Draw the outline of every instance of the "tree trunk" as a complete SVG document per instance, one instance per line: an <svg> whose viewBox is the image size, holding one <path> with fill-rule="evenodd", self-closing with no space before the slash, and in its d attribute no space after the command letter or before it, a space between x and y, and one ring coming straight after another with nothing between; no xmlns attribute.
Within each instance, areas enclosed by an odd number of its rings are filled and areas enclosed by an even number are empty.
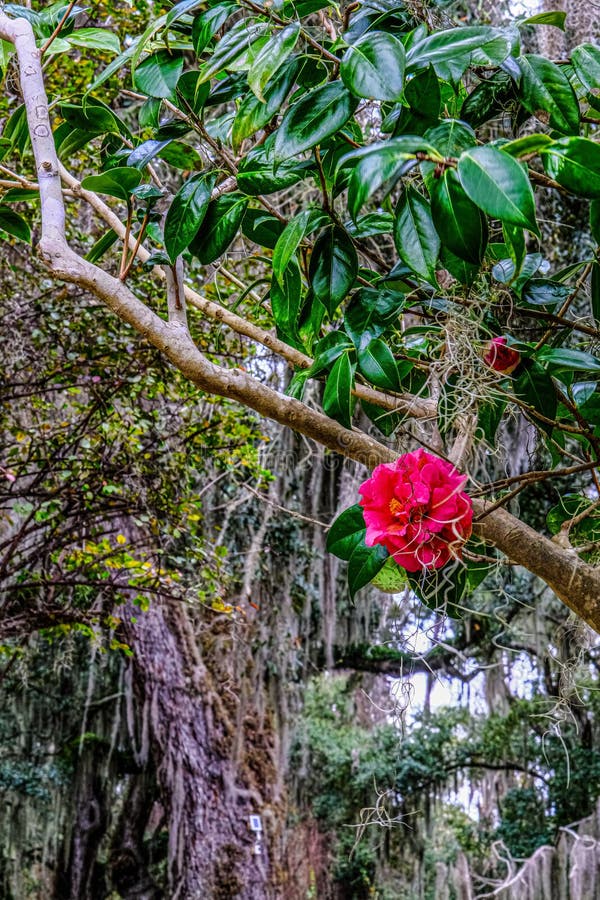
<svg viewBox="0 0 600 900"><path fill-rule="evenodd" d="M203 896L218 900L235 897L241 900L263 900L275 896L270 885L272 865L267 856L267 835L256 853L254 836L249 825L249 815L264 814L265 800L257 785L268 761L268 752L260 735L252 749L256 751L252 764L258 777L254 777L249 760L240 768L232 761L237 696L229 694L232 686L218 685L200 657L189 617L182 606L156 600L146 613L130 607L123 623L124 638L134 650L134 693L142 707L142 731L137 752L140 764L147 764L151 754L165 809L169 836L168 859L169 897L173 900L189 900Z"/></svg>

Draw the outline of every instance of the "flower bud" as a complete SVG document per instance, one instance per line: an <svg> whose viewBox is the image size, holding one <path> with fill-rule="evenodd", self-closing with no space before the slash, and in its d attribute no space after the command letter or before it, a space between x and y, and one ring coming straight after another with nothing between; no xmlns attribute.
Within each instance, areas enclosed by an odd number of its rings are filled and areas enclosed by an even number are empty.
<svg viewBox="0 0 600 900"><path fill-rule="evenodd" d="M486 364L496 371L505 375L511 374L517 367L521 360L520 352L511 347L507 346L507 339L504 337L494 337L488 344L483 359Z"/></svg>

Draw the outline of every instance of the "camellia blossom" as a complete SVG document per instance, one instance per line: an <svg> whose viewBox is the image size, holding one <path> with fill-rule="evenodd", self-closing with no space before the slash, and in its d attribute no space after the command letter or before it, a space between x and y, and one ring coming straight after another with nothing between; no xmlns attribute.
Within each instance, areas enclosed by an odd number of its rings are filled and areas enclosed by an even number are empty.
<svg viewBox="0 0 600 900"><path fill-rule="evenodd" d="M366 527L366 546L383 545L398 565L410 572L440 568L452 558L460 558L462 546L472 532L472 500L462 489L467 479L451 464L423 450L401 455L394 463L378 465L370 477L359 488Z"/></svg>
<svg viewBox="0 0 600 900"><path fill-rule="evenodd" d="M512 347L507 346L507 339L504 337L494 337L488 344L483 359L486 364L496 371L507 375L512 373L520 363L521 359L520 353Z"/></svg>

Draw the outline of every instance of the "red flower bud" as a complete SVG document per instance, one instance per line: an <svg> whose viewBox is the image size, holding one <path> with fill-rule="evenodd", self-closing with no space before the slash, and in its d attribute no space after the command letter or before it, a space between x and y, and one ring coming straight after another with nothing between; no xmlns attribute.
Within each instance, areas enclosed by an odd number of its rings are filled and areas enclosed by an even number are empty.
<svg viewBox="0 0 600 900"><path fill-rule="evenodd" d="M488 344L483 359L486 364L496 371L505 375L511 374L517 367L521 360L520 352L508 346L506 337L495 337Z"/></svg>

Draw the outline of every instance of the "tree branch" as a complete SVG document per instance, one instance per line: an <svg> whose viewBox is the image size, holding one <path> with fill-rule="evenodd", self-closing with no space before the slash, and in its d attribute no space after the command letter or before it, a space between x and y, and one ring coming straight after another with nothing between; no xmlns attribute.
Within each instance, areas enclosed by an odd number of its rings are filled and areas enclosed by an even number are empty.
<svg viewBox="0 0 600 900"><path fill-rule="evenodd" d="M39 52L30 24L24 19L11 19L0 12L0 37L14 44L17 52L23 95L40 189L42 232L39 248L41 257L54 276L87 289L158 349L188 378L203 391L237 401L262 415L299 432L330 449L356 460L371 468L380 463L393 461L397 454L365 433L345 428L323 414L292 398L282 395L239 369L224 369L208 361L194 344L187 330L162 319L140 301L125 284L77 255L66 243L65 219L58 160L50 125ZM544 580L567 605L596 630L600 630L600 572L581 560L575 553L557 546L503 509L496 509L476 525L476 533L496 546L510 558ZM477 516L484 514L488 505L483 500L474 500L474 509Z"/></svg>

